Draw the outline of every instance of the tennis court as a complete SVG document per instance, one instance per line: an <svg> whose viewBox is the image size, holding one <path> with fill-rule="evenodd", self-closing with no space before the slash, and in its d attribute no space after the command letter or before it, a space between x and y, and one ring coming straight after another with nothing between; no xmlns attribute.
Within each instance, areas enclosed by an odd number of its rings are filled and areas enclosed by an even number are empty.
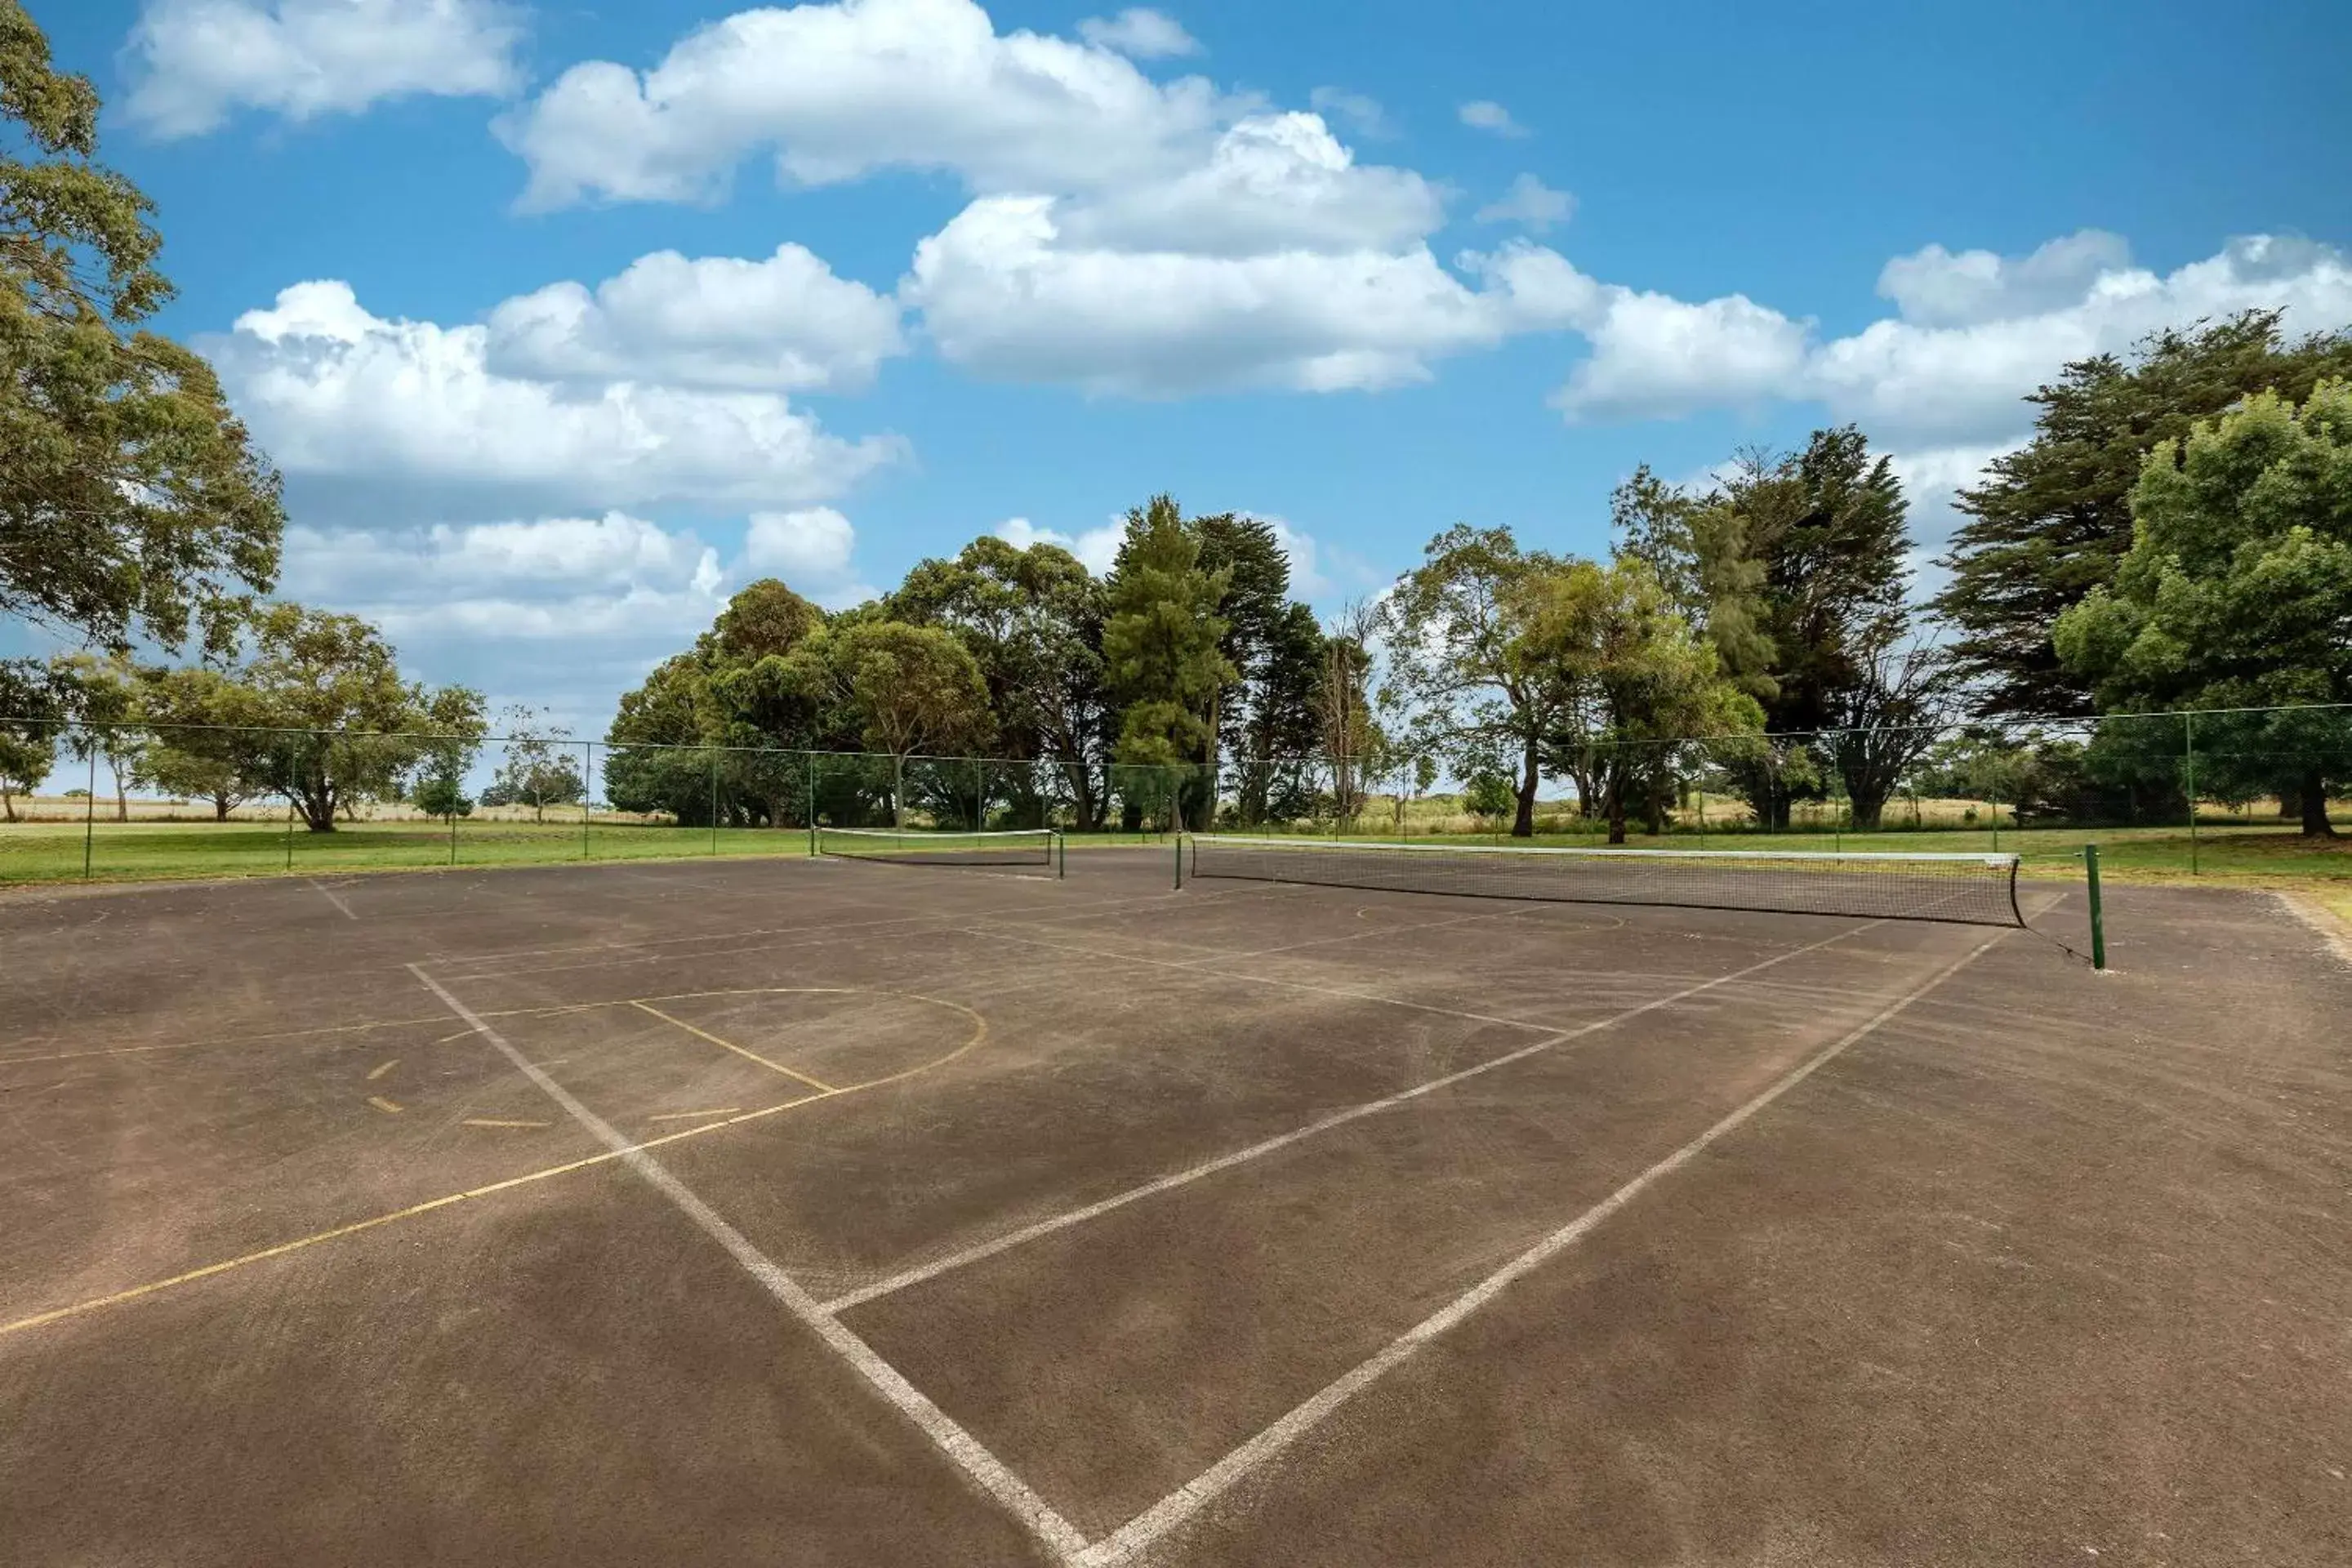
<svg viewBox="0 0 2352 1568"><path fill-rule="evenodd" d="M2352 963L2271 894L2109 889L2109 972L2084 963L2083 889L1961 868L1707 866L1612 864L1593 901L1561 901L1556 868L1525 861L1287 861L1214 838L1178 852L881 837L797 859L567 867L13 895L0 907L0 1558L13 1563L2318 1563L2352 1558Z"/></svg>

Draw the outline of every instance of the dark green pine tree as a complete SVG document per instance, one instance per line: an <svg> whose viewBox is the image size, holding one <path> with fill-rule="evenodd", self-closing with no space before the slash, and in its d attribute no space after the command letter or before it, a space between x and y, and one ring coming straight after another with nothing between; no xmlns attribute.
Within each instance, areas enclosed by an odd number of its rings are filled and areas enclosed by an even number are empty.
<svg viewBox="0 0 2352 1568"><path fill-rule="evenodd" d="M2299 403L2322 378L2352 374L2352 335L2315 335L2290 343L2280 331L2281 312L2273 309L2154 334L2141 342L2132 363L2110 354L2077 361L2027 400L2040 406L2035 435L2026 447L1993 461L1988 482L1960 494L1957 507L1970 519L1955 535L1944 564L1953 576L1935 606L1960 633L1952 645L1961 676L1979 686L1981 711L2055 718L2093 711L2090 679L2063 665L2051 641L2057 616L2110 581L2134 538L2127 498L2146 456L2161 441L2184 439L2197 419L2213 417L2251 394L2268 388Z"/></svg>

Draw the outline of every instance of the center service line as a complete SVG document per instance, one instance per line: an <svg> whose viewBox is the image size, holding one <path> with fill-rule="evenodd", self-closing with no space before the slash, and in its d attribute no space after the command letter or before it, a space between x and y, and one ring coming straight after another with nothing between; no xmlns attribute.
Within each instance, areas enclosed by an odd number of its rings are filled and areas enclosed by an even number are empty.
<svg viewBox="0 0 2352 1568"><path fill-rule="evenodd" d="M1020 1518L1050 1550L1066 1562L1073 1560L1087 1545L1084 1536L854 1332L826 1313L811 1295L656 1160L596 1115L417 964L404 966L457 1016L489 1043L580 1124L722 1247L774 1299L842 1357L908 1417L983 1489Z"/></svg>
<svg viewBox="0 0 2352 1568"><path fill-rule="evenodd" d="M1689 999L1883 924L1873 921L1648 1001L1608 1016L1579 1025L1555 1028L1526 1021L1463 1014L1458 1016L1545 1030L1541 1037L1517 1048L1378 1100L1343 1108L1306 1125L1114 1194L1085 1207L1054 1216L873 1282L823 1303L824 1312L837 1313L1150 1197L1258 1158L1330 1130ZM1191 970L1190 963L1166 963L1165 967Z"/></svg>
<svg viewBox="0 0 2352 1568"><path fill-rule="evenodd" d="M1079 1554L1078 1568L1104 1568L1125 1563L1197 1514L1252 1471L1273 1459L1358 1394L1520 1279L1585 1237L1653 1184L1681 1169L1715 1142L1735 1131L1828 1063L1940 985L2008 935L2004 931L1995 934L1783 1076L1695 1138L1532 1247L1231 1452L1209 1469Z"/></svg>

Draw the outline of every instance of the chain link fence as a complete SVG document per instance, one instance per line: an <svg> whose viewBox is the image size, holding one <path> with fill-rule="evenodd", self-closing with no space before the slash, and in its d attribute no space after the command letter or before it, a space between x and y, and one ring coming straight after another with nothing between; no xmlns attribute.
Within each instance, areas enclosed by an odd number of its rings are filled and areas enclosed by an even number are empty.
<svg viewBox="0 0 2352 1568"><path fill-rule="evenodd" d="M0 882L709 855L807 855L812 826L957 830L1056 827L1079 843L1131 843L1188 830L1360 837L1507 837L1519 816L1520 757L1483 757L1475 745L1383 748L1371 756L1224 757L1201 765L1129 766L1089 759L1007 759L806 752L756 746L618 744L551 735L477 736L89 724L49 719L0 719ZM1625 742L1561 735L1538 747L1539 784L1526 812L1539 840L1604 840L1619 822L1628 841L1732 845L1761 834L1858 847L2074 851L2087 839L2159 841L2193 873L2236 844L2315 843L2352 821L2352 704L2015 722Z"/></svg>

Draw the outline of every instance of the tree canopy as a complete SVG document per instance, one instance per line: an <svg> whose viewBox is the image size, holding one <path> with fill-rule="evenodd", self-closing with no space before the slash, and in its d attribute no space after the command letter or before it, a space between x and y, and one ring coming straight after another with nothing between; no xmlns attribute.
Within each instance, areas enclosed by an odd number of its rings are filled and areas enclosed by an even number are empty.
<svg viewBox="0 0 2352 1568"><path fill-rule="evenodd" d="M125 178L96 163L99 98L87 79L54 70L46 40L17 0L0 0L0 609L96 644L120 647L143 638L175 647L194 636L215 653L234 644L246 600L273 585L284 520L278 479L227 409L215 376L202 357L138 325L173 296L155 263L162 239L150 222L153 205Z"/></svg>
<svg viewBox="0 0 2352 1568"><path fill-rule="evenodd" d="M2158 331L2142 342L2131 362L2109 353L2075 362L2028 400L2039 407L2034 436L2023 447L1993 459L1983 483L1961 492L1957 506L1970 520L1956 532L1944 563L1953 574L1935 607L1953 626L1957 673L1974 687L1979 711L2033 717L2080 716L2096 710L2092 680L2061 657L2053 637L2059 616L2112 579L2134 540L2131 497L2147 455L2162 442L2182 440L2195 425L2267 388L2299 403L2323 377L2352 374L2352 333L2287 339L2277 310L2250 310L2230 320Z"/></svg>
<svg viewBox="0 0 2352 1568"><path fill-rule="evenodd" d="M2352 703L2352 382L2322 383L2299 407L2276 393L2262 392L2216 420L2199 421L2184 438L2159 441L2144 462L2131 494L2134 536L2113 577L2057 619L2053 644L2068 672L2086 683L2103 710L2217 710L2199 722L2210 783L2242 773L2298 796L2306 834L2333 837L2325 806L2328 793L2352 784L2352 714L2279 706Z"/></svg>

